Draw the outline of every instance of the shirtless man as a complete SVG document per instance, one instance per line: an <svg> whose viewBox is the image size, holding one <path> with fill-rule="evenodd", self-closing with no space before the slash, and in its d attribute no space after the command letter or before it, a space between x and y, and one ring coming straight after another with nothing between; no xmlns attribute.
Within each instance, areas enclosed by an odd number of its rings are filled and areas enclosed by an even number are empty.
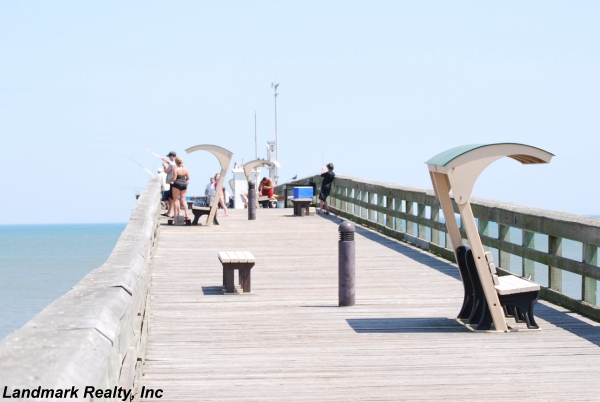
<svg viewBox="0 0 600 402"><path fill-rule="evenodd" d="M274 188L273 183L271 179L264 176L259 185L258 192L260 196L268 196L269 200L274 198ZM269 207L273 207L272 206L270 202L268 203Z"/></svg>

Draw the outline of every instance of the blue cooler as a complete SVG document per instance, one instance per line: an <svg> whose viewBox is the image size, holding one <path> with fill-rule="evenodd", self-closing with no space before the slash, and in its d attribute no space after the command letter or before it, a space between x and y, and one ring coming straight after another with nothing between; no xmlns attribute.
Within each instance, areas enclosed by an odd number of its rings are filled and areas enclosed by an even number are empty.
<svg viewBox="0 0 600 402"><path fill-rule="evenodd" d="M314 194L314 192L313 187L294 187L293 191L293 195L294 199L303 198L313 198Z"/></svg>

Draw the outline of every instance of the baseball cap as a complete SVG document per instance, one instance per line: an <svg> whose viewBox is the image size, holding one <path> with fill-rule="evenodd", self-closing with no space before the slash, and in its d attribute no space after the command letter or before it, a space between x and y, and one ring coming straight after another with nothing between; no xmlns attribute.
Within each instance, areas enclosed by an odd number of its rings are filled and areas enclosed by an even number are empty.
<svg viewBox="0 0 600 402"><path fill-rule="evenodd" d="M177 156L175 151L172 151L168 153L167 157L174 156L172 157L176 157Z"/></svg>

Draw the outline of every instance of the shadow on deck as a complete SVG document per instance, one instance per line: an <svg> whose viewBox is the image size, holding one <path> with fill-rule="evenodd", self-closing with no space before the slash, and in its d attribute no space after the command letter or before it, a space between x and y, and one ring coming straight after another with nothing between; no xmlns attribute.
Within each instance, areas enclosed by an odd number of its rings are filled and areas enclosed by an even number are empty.
<svg viewBox="0 0 600 402"><path fill-rule="evenodd" d="M453 319L445 318L382 318L360 319L347 319L348 324L358 333L429 333L452 332L472 332Z"/></svg>
<svg viewBox="0 0 600 402"><path fill-rule="evenodd" d="M454 320L443 318L400 318L394 319L386 318L376 319L368 319L348 320L349 325L358 333L378 332L403 333L452 332L470 332ZM535 315L551 324L563 329L600 347L600 325L591 321L586 322L569 312L543 303L537 303L535 310ZM460 275L456 267L437 258L416 250L384 235L356 225L356 233L372 241L384 246L409 258L457 280L461 280ZM342 222L341 218L323 215L318 216L333 222Z"/></svg>

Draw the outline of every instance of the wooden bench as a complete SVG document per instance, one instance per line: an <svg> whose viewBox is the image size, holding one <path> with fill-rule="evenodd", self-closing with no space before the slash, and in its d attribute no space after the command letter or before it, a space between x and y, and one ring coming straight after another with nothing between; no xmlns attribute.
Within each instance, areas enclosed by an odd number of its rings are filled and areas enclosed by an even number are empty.
<svg viewBox="0 0 600 402"><path fill-rule="evenodd" d="M540 285L530 281L511 275L499 277L490 252L485 252L485 258L501 305L504 309L505 315L514 317L516 323L525 322L529 329L539 329L532 312L539 297ZM465 290L463 305L459 314L458 318L468 325L474 326L476 330L490 330L492 320L471 249L467 246L461 246L457 250L459 269Z"/></svg>
<svg viewBox="0 0 600 402"><path fill-rule="evenodd" d="M289 199L291 200L293 204L294 214L296 216L309 216L310 214L310 205L313 200L312 198L296 198L290 197Z"/></svg>
<svg viewBox="0 0 600 402"><path fill-rule="evenodd" d="M274 208L276 207L276 202L277 202L276 198L270 198L267 196L259 196L257 200L257 201L262 208ZM274 204L275 206L271 206Z"/></svg>
<svg viewBox="0 0 600 402"><path fill-rule="evenodd" d="M211 198L210 203L208 203L208 206L192 206L192 212L194 215L194 219L191 224L194 225L198 225L198 222L201 216L205 215L209 215L211 207L213 202L215 202L215 193ZM219 225L216 214L215 215L213 221L214 225Z"/></svg>
<svg viewBox="0 0 600 402"><path fill-rule="evenodd" d="M237 269L239 273L239 284L243 293L251 293L251 270L255 263L255 258L252 253L245 251L230 252L219 252L218 257L222 264L223 268L223 286L226 294L238 293L236 291L234 280L234 271Z"/></svg>
<svg viewBox="0 0 600 402"><path fill-rule="evenodd" d="M168 219L167 224L169 225L182 226L187 225L187 226L191 225L191 220L189 219L185 219L185 217L183 216L174 216L173 219Z"/></svg>

